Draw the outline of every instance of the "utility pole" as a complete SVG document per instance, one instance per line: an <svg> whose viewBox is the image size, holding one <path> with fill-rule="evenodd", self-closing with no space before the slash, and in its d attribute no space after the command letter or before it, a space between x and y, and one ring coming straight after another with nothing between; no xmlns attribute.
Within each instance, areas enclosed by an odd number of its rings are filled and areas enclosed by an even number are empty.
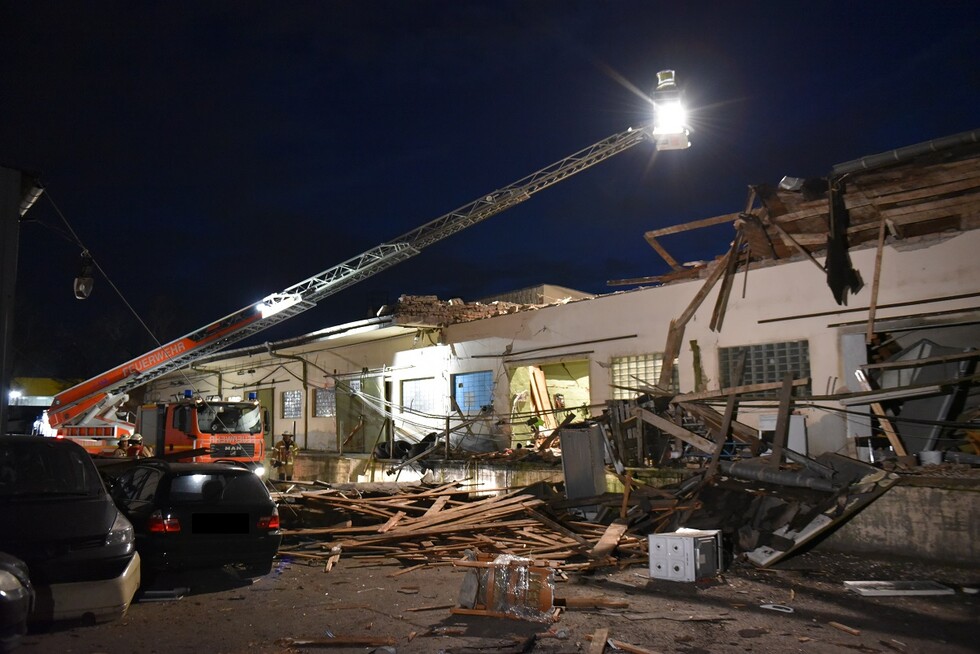
<svg viewBox="0 0 980 654"><path fill-rule="evenodd" d="M15 295L18 259L20 218L30 209L42 191L34 176L27 175L21 171L0 166L0 435L7 433L8 411L12 361L11 350L14 321Z"/></svg>

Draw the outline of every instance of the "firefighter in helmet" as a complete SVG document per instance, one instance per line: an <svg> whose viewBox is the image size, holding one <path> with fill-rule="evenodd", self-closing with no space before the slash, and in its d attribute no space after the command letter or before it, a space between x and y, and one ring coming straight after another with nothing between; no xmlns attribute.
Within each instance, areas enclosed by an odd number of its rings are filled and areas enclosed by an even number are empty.
<svg viewBox="0 0 980 654"><path fill-rule="evenodd" d="M153 456L152 449L148 446L144 446L142 436L138 432L131 434L129 441L129 446L127 450L127 456L131 458L147 458Z"/></svg>
<svg viewBox="0 0 980 654"><path fill-rule="evenodd" d="M292 432L288 430L282 432L281 440L275 446L274 453L275 459L272 465L278 469L278 479L284 481L291 481L293 474L295 458L299 451L298 446L294 443Z"/></svg>
<svg viewBox="0 0 980 654"><path fill-rule="evenodd" d="M113 458L124 458L128 456L128 438L124 436L117 441L117 445L112 454Z"/></svg>

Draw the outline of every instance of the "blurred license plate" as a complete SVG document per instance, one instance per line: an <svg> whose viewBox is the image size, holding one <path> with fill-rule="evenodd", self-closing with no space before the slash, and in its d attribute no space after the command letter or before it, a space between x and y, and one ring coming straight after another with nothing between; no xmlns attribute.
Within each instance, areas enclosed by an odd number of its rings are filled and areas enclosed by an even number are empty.
<svg viewBox="0 0 980 654"><path fill-rule="evenodd" d="M217 514L205 513L199 513L192 516L192 531L196 534L249 534L249 513L221 513Z"/></svg>

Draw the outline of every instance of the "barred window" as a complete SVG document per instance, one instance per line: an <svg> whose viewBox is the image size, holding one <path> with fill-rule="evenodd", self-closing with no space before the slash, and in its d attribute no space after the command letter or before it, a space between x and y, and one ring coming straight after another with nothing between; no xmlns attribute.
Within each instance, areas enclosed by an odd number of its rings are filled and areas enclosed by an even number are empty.
<svg viewBox="0 0 980 654"><path fill-rule="evenodd" d="M786 373L792 373L795 379L809 378L810 374L808 340L771 343L735 347L719 348L719 361L721 384L723 388L745 385L782 382ZM756 397L778 397L778 389L749 395ZM803 387L795 387L794 393L800 395L809 394L810 385ZM740 361L744 356L744 361L741 378L735 378Z"/></svg>
<svg viewBox="0 0 980 654"><path fill-rule="evenodd" d="M302 391L298 390L291 390L282 392L282 418L302 418Z"/></svg>
<svg viewBox="0 0 980 654"><path fill-rule="evenodd" d="M614 386L612 393L612 399L633 399L638 393L624 388L617 388L616 386L635 388L642 386L653 386L658 383L663 365L663 353L650 353L646 354L618 357L613 357L611 361L611 382ZM679 386L679 377L675 359L671 377L670 390L676 391Z"/></svg>
<svg viewBox="0 0 980 654"><path fill-rule="evenodd" d="M401 385L401 411L411 411L425 414L436 415L444 413L442 400L445 394L439 394L435 378L421 378L423 379L402 380Z"/></svg>
<svg viewBox="0 0 980 654"><path fill-rule="evenodd" d="M492 395L493 389L493 376L491 371L454 374L452 380L454 399L461 412L466 415L478 414L483 407L492 405L493 399Z"/></svg>
<svg viewBox="0 0 980 654"><path fill-rule="evenodd" d="M328 417L336 415L336 389L332 387L330 388L316 388L314 398L314 417Z"/></svg>

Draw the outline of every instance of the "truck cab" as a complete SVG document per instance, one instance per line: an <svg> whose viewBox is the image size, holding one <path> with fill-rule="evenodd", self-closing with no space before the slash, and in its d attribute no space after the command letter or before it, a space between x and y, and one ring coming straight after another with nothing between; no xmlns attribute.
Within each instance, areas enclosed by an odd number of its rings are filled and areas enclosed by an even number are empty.
<svg viewBox="0 0 980 654"><path fill-rule="evenodd" d="M172 455L206 448L208 453L195 455L191 460L197 462L236 461L251 467L261 464L265 456L264 412L257 400L237 401L210 400L186 396L177 402L155 402L142 405L137 410L136 429L143 437L145 444L150 444L157 455Z"/></svg>

